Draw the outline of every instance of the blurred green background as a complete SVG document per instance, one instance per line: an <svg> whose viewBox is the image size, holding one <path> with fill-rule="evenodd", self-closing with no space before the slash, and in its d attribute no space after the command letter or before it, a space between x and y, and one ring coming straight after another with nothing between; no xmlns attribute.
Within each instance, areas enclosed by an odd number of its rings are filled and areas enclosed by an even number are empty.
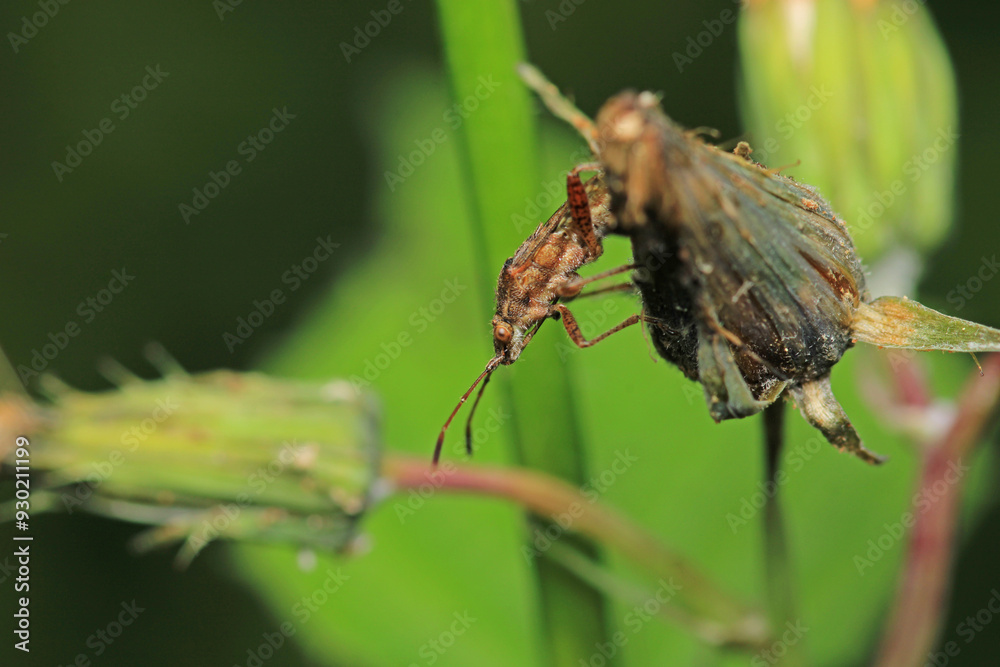
<svg viewBox="0 0 1000 667"><path fill-rule="evenodd" d="M33 36L0 56L3 77L0 245L0 339L13 364L31 364L32 354L72 320L82 329L46 367L77 388L99 391L110 386L95 370L99 358L111 356L143 376L154 377L141 347L158 340L191 372L230 366L312 378L366 376L383 400L386 446L429 457L440 423L492 353L487 316L494 296L478 283L456 129L433 4L412 1L347 62L342 46L387 3L248 3L229 7L206 1L149 5L114 1L66 4ZM436 495L410 517L386 501L366 522L371 551L352 560L322 555L314 571L301 572L292 548L213 545L183 573L171 568L172 552L134 557L124 547L135 526L79 516L36 518L32 586L32 664L71 664L79 653L105 665L244 665L264 636L290 620L297 631L264 665L538 665L538 622L530 567L518 551L525 533L519 510L499 501ZM724 518L755 492L761 476L757 419L714 425L697 387L663 362L653 363L637 328L584 352L568 348L559 328L548 325L533 345L564 349L592 474L599 475L626 449L639 460L602 493L604 499L692 558L726 587L753 601L762 597L759 520L733 532ZM862 577L851 560L907 509L915 464L904 441L882 428L857 389L855 353L833 372L837 394L872 448L893 458L883 469L870 469L824 445L783 489L810 655L821 665L860 665L877 639L903 550L898 546ZM553 24L560 2L520 3L528 56L590 113L622 87L661 90L667 112L684 125L716 127L725 138L741 135L736 103L736 29L732 24L681 73L671 57L733 2L582 2ZM957 70L961 107L957 228L930 260L918 294L924 303L962 317L1000 327L1000 282L989 282L957 313L947 296L1000 246L994 220L998 47L995 35L1000 11L993 2L932 5ZM987 451L975 469L946 638L955 638L955 625L984 606L1000 580L993 557L1000 542L994 458ZM629 634L622 664L746 665L750 657L704 648L682 631L654 621ZM539 110L540 194L579 154L580 140ZM147 611L98 657L87 639L132 599ZM108 117L115 128L70 172L57 177L51 165ZM288 297L243 343L227 346L225 337L277 288ZM972 365L967 358L930 355L938 391L953 396ZM950 664L982 665L1000 650L1000 623L978 634ZM294 605L322 584L328 568L348 575L343 587L304 621ZM188 222L179 209L234 159L241 170ZM143 81L147 66L168 74L126 116L115 100ZM268 125L277 109L294 116L251 161L244 141ZM504 429L479 441L479 462L512 462L507 433ZM428 139L436 148L401 182L387 183L386 173ZM38 3L15 0L0 7L0 28L18 32ZM105 288L116 269L136 278L98 312L83 304ZM476 619L446 652L431 648L458 613ZM788 415L791 451L814 436L800 418ZM328 260L308 265L319 236L339 245ZM602 269L627 259L627 243L611 239ZM0 616L9 619L10 573L0 569ZM479 417L508 406L497 390L488 393ZM636 306L616 296L611 319L623 319ZM609 617L624 628L630 607L615 604ZM459 433L453 433L444 456L459 458ZM513 378L533 357L529 349L520 364L500 371ZM530 202L512 201L510 214L530 214ZM385 369L370 370L382 352L395 357ZM585 320L602 305L578 306ZM413 343L395 347L403 332Z"/></svg>

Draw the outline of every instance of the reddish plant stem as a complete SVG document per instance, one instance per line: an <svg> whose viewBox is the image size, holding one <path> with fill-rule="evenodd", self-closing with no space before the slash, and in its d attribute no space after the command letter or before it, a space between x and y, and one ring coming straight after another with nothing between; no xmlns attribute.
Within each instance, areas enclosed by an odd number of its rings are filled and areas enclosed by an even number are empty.
<svg viewBox="0 0 1000 667"><path fill-rule="evenodd" d="M891 350L888 355L887 362L892 373L899 401L902 405L921 408L929 407L933 403L934 397L928 381L925 366L912 350Z"/></svg>
<svg viewBox="0 0 1000 667"><path fill-rule="evenodd" d="M911 511L916 518L909 540L907 558L888 624L874 664L878 667L909 667L920 664L938 641L950 591L951 570L954 557L955 537L964 477L956 472L970 454L1000 407L1000 355L991 355L983 366L983 377L977 370L969 382L958 404L958 411L949 429L942 438L923 449L921 478L918 493L931 502L922 511L916 507Z"/></svg>
<svg viewBox="0 0 1000 667"><path fill-rule="evenodd" d="M625 516L589 498L570 485L552 476L525 469L447 464L438 469L431 469L425 460L390 454L383 461L383 475L399 489L416 489L427 486L449 492L472 492L514 501L537 515L553 520L560 519L560 525L568 525L568 530L589 537L606 546L617 549L645 570L659 577L675 577L681 585L683 603L694 613L710 618L724 625L726 642L758 646L767 639L766 623L758 612L741 604L725 593L683 558L673 552Z"/></svg>

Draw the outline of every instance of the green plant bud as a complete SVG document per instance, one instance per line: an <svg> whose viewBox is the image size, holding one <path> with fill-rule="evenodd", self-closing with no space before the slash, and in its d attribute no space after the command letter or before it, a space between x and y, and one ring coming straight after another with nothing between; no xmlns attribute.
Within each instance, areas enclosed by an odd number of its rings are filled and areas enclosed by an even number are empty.
<svg viewBox="0 0 1000 667"><path fill-rule="evenodd" d="M170 373L155 382L132 378L113 391L87 394L61 385L53 394L53 405L37 405L18 395L6 395L0 401L4 441L27 435L32 481L32 511L87 511L154 527L135 541L140 550L174 542L185 542L178 559L185 563L214 538L279 542L326 549L343 549L351 541L357 521L368 506L380 456L374 400L344 381L321 383L276 379L261 374L217 371L200 375ZM0 519L11 519L13 507L0 508Z"/></svg>
<svg viewBox="0 0 1000 667"><path fill-rule="evenodd" d="M952 219L954 180L958 133L956 86L949 57L926 7L915 0L752 0L741 13L739 35L742 71L741 105L755 159L773 168L794 164L793 176L816 186L844 217L861 257L872 263L893 248L924 251L936 244L949 229Z"/></svg>

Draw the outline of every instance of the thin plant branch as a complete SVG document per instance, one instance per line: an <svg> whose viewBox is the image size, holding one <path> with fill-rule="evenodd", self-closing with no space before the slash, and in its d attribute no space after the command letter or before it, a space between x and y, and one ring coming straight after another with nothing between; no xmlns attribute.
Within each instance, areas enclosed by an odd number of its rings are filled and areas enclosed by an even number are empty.
<svg viewBox="0 0 1000 667"><path fill-rule="evenodd" d="M797 619L793 577L787 541L786 529L779 496L782 479L780 472L781 455L784 447L784 419L785 401L777 401L766 408L763 413L765 464L765 502L764 509L765 577L767 596L767 611L771 627L776 630ZM805 664L802 643L798 642L789 647L782 664L791 667Z"/></svg>
<svg viewBox="0 0 1000 667"><path fill-rule="evenodd" d="M726 626L717 622L697 617L678 605L674 599L681 588L672 578L666 580L660 578L656 589L638 585L626 580L567 544L556 542L549 548L549 556L597 589L655 617L666 624L682 627L706 644L721 647L757 650L764 647L760 642L763 637L758 632L746 633L743 627Z"/></svg>
<svg viewBox="0 0 1000 667"><path fill-rule="evenodd" d="M908 667L921 663L938 642L947 609L962 488L965 479L963 463L970 456L1000 408L1000 355L991 355L983 365L982 377L978 370L974 372L959 401L957 414L946 434L921 450L922 462L918 496L931 500L923 509L914 506L912 512L915 522L910 535L906 559L889 620L874 663L878 667Z"/></svg>
<svg viewBox="0 0 1000 667"><path fill-rule="evenodd" d="M574 487L549 475L525 469L464 465L430 471L426 460L393 454L384 457L382 475L399 490L418 488L429 483L446 492L470 492L499 497L518 503L534 514L553 521L562 520L566 530L585 536L618 551L654 577L665 579L673 578L683 587L677 601L696 615L722 624L724 631L721 635L740 639L737 643L759 645L768 638L766 622L758 611L740 602L722 590L683 558L662 544L627 517L599 502L594 502Z"/></svg>

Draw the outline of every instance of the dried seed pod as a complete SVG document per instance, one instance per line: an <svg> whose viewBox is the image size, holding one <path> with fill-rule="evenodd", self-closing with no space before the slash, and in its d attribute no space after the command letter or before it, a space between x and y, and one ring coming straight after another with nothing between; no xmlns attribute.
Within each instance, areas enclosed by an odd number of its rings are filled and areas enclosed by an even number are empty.
<svg viewBox="0 0 1000 667"><path fill-rule="evenodd" d="M753 163L746 143L730 154L708 144L667 119L653 93L623 93L608 101L598 115L596 125L617 225L611 231L631 236L637 265L659 257L671 258L637 280L648 314L670 324L649 324L660 353L702 384L712 417L717 421L755 414L774 401L786 388L806 419L836 445L873 464L883 460L865 448L830 389L829 372L846 350L858 340L884 346L975 352L1000 349L1000 331L946 316L908 300L885 298L870 302L862 266L845 225L815 190Z"/></svg>

